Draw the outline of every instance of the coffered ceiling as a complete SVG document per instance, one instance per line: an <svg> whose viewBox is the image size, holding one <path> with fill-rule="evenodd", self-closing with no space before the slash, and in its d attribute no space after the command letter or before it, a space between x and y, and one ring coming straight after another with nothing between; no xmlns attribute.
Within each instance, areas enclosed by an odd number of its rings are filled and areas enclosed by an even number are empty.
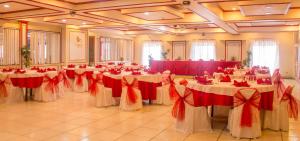
<svg viewBox="0 0 300 141"><path fill-rule="evenodd" d="M231 34L238 34L244 32L259 32L282 31L297 31L299 26L300 18L300 0L0 0L0 18L5 21L26 20L24 21L47 23L60 26L71 25L86 29L105 29L121 31L125 34L136 34L157 33L178 34L212 32L227 32Z"/></svg>

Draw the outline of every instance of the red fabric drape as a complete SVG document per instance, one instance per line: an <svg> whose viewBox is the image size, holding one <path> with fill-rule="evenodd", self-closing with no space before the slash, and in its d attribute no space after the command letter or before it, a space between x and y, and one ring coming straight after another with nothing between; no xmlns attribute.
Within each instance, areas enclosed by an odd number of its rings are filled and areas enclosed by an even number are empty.
<svg viewBox="0 0 300 141"><path fill-rule="evenodd" d="M104 86L108 88L112 88L112 96L115 97L120 97L122 92L122 80L120 79L115 79L104 75L103 78L103 82Z"/></svg>
<svg viewBox="0 0 300 141"><path fill-rule="evenodd" d="M69 88L71 87L71 85L67 77L66 72L62 71L60 71L59 74L59 81L63 81L64 87Z"/></svg>
<svg viewBox="0 0 300 141"><path fill-rule="evenodd" d="M128 104L135 104L137 101L137 96L134 90L134 86L135 88L137 84L137 80L135 77L131 83L128 82L124 76L123 78L123 83L127 88L127 100Z"/></svg>
<svg viewBox="0 0 300 141"><path fill-rule="evenodd" d="M47 83L45 89L45 91L49 91L53 94L57 93L59 89L58 86L59 80L58 76L56 76L52 78L51 78L47 75L45 75L44 78L44 83Z"/></svg>
<svg viewBox="0 0 300 141"><path fill-rule="evenodd" d="M243 105L241 119L240 125L243 127L252 127L252 108L259 108L260 100L261 97L259 92L255 89L243 89L239 90L238 90L236 94L234 96L234 107L239 107L237 106ZM243 94L241 92L241 90L250 90L254 90L254 92L250 98L249 99L245 98Z"/></svg>
<svg viewBox="0 0 300 141"><path fill-rule="evenodd" d="M80 87L84 86L83 85L83 80L84 78L83 77L87 74L85 72L81 74L75 73L75 76L77 76L76 85Z"/></svg>
<svg viewBox="0 0 300 141"><path fill-rule="evenodd" d="M103 80L102 82L103 78L103 74L101 73L99 74L97 74L95 80L92 76L90 79L91 82L89 86L89 91L92 96L96 96L96 95L99 90L99 87L98 89L97 84L103 84Z"/></svg>
<svg viewBox="0 0 300 141"><path fill-rule="evenodd" d="M67 74L68 78L73 79L75 78L75 70L72 70L66 69L66 76Z"/></svg>
<svg viewBox="0 0 300 141"><path fill-rule="evenodd" d="M5 83L6 85L7 81L8 78L3 79L5 80L0 80L0 97L7 97L8 95L7 89Z"/></svg>
<svg viewBox="0 0 300 141"><path fill-rule="evenodd" d="M285 91L281 100L282 101L288 101L288 108L289 116L290 118L294 118L296 121L298 118L298 104L295 98L293 97L292 93L293 87L289 86L285 89Z"/></svg>
<svg viewBox="0 0 300 141"><path fill-rule="evenodd" d="M182 121L183 120L185 119L185 102L193 106L195 106L193 96L193 91L192 93L191 89L185 87L185 90L183 96L180 96L179 94L175 88L176 92L176 94L178 94L176 97L176 100L172 109L172 116L178 120Z"/></svg>

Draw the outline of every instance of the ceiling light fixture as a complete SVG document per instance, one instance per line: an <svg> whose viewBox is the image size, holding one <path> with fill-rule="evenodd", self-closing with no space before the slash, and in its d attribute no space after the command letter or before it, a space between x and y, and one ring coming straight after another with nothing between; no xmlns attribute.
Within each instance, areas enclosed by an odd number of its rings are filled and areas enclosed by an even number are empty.
<svg viewBox="0 0 300 141"><path fill-rule="evenodd" d="M270 6L266 6L267 9L272 8Z"/></svg>
<svg viewBox="0 0 300 141"><path fill-rule="evenodd" d="M63 18L62 22L66 22L68 20L64 19Z"/></svg>
<svg viewBox="0 0 300 141"><path fill-rule="evenodd" d="M166 27L162 26L158 29L162 30L166 30Z"/></svg>
<svg viewBox="0 0 300 141"><path fill-rule="evenodd" d="M264 13L268 15L272 13L269 12Z"/></svg>
<svg viewBox="0 0 300 141"><path fill-rule="evenodd" d="M86 25L86 22L82 22L83 25Z"/></svg>
<svg viewBox="0 0 300 141"><path fill-rule="evenodd" d="M5 8L9 8L11 6L7 4L4 4L3 7Z"/></svg>
<svg viewBox="0 0 300 141"><path fill-rule="evenodd" d="M231 9L234 10L234 11L238 9L234 7L234 8Z"/></svg>
<svg viewBox="0 0 300 141"><path fill-rule="evenodd" d="M144 15L149 15L149 12L144 12Z"/></svg>

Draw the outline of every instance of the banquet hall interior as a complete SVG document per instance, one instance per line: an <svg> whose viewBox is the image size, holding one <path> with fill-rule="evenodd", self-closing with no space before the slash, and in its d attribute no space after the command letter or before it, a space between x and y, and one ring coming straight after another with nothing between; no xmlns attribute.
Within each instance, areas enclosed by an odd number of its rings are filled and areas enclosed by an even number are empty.
<svg viewBox="0 0 300 141"><path fill-rule="evenodd" d="M300 0L0 0L0 141L237 141L300 141L300 123L298 119L298 111L300 95Z"/></svg>

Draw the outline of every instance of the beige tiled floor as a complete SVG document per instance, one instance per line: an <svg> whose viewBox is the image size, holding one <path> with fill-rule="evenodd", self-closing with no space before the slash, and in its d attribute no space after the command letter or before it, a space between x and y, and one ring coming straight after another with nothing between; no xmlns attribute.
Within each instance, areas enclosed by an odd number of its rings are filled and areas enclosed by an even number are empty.
<svg viewBox="0 0 300 141"><path fill-rule="evenodd" d="M226 129L226 122L218 122L214 123L215 129L211 132L203 132L187 135L176 131L174 127L174 122L170 114L171 106L145 105L141 111L129 112L120 111L118 107L100 108L93 107L90 102L90 97L88 93L72 93L70 92L56 102L42 103L32 101L15 104L0 104L0 141L35 141L39 140L52 141L134 141L207 141L226 141L239 140L232 137ZM254 140L261 141L296 141L300 140L300 122L290 121L290 132L276 132L268 130L263 131L263 135L259 138ZM287 80L286 83L295 85L295 81ZM300 92L300 88L297 84L295 93ZM240 139L244 141L249 139Z"/></svg>

